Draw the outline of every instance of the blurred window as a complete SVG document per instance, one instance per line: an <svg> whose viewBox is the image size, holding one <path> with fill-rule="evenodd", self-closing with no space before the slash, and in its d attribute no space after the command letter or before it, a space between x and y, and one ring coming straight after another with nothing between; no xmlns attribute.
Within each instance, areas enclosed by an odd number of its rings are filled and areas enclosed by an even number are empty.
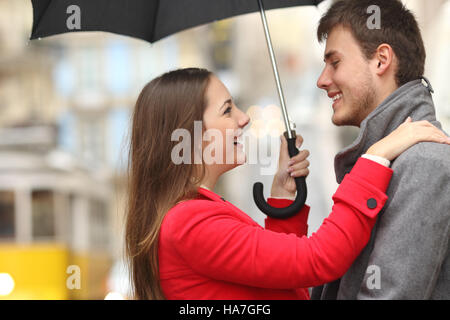
<svg viewBox="0 0 450 320"><path fill-rule="evenodd" d="M120 41L112 41L106 48L106 74L107 72L106 80L108 87L110 91L116 94L126 94L130 88L130 78L133 76L130 71L131 67L130 61L133 61L134 57L132 57L130 51L128 44Z"/></svg>
<svg viewBox="0 0 450 320"><path fill-rule="evenodd" d="M93 113L89 113L79 117L77 120L79 126L81 141L81 153L84 161L86 161L90 166L97 167L103 166L106 159L105 151L106 147L105 136L105 124L106 110L105 112Z"/></svg>
<svg viewBox="0 0 450 320"><path fill-rule="evenodd" d="M107 207L105 202L99 200L93 199L90 203L90 219L89 217L90 246L93 248L98 248L102 249L106 248L108 244L109 224L107 211Z"/></svg>
<svg viewBox="0 0 450 320"><path fill-rule="evenodd" d="M77 142L76 137L77 139L76 124L77 126L76 117L70 110L61 114L58 120L58 146L63 150L70 153L75 154L76 152Z"/></svg>
<svg viewBox="0 0 450 320"><path fill-rule="evenodd" d="M53 83L58 93L64 96L68 96L73 93L75 86L76 73L74 69L74 65L70 63L66 58L58 63L54 69L53 74Z"/></svg>
<svg viewBox="0 0 450 320"><path fill-rule="evenodd" d="M48 190L36 190L32 192L32 214L33 238L42 238L40 237L53 238L55 235L55 228L54 205L54 195L52 191Z"/></svg>
<svg viewBox="0 0 450 320"><path fill-rule="evenodd" d="M129 109L125 108L114 108L109 112L108 117L108 142L109 146L108 161L110 165L116 168L121 170L125 170L127 165L127 154L126 150L128 143L128 138L127 133L129 132L130 118L130 114Z"/></svg>
<svg viewBox="0 0 450 320"><path fill-rule="evenodd" d="M89 90L96 91L100 86L100 75L99 68L100 56L98 52L95 47L84 47L80 52L79 70L80 84L81 88L85 90Z"/></svg>
<svg viewBox="0 0 450 320"><path fill-rule="evenodd" d="M15 234L14 229L15 229L14 212L15 208L14 203L14 192L10 191L0 191L0 239L13 238Z"/></svg>
<svg viewBox="0 0 450 320"><path fill-rule="evenodd" d="M75 223L74 219L75 205L75 196L73 193L69 193L67 197L66 208L66 220L64 226L65 240L67 244L72 247L74 244L74 227Z"/></svg>

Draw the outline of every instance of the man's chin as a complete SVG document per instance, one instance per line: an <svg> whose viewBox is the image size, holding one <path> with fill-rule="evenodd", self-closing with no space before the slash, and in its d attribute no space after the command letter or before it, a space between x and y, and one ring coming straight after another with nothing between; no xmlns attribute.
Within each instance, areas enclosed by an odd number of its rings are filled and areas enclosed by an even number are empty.
<svg viewBox="0 0 450 320"><path fill-rule="evenodd" d="M332 123L337 126L343 126L347 125L343 118L341 117L335 113L334 113L331 120L332 120Z"/></svg>
<svg viewBox="0 0 450 320"><path fill-rule="evenodd" d="M360 121L358 124L358 121L354 115L354 117L342 115L338 114L335 112L333 115L331 120L334 125L339 126L354 126L359 127L360 125Z"/></svg>

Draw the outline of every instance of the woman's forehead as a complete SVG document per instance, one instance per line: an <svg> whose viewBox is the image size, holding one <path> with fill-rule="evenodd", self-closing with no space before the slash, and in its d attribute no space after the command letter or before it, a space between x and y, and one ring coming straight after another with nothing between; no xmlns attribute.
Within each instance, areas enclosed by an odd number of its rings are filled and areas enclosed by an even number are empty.
<svg viewBox="0 0 450 320"><path fill-rule="evenodd" d="M216 107L221 107L223 103L227 100L231 98L231 96L228 90L224 84L217 77L213 76L212 76L209 82L206 95L207 95L208 101L211 104L221 104Z"/></svg>

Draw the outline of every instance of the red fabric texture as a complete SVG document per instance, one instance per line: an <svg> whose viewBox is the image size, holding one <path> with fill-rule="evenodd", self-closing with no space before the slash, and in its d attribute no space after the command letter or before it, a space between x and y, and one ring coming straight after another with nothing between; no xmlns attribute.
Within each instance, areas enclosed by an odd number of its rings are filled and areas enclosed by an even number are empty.
<svg viewBox="0 0 450 320"><path fill-rule="evenodd" d="M306 204L297 215L285 220L266 218L265 223L266 228L261 227L242 211L213 192L199 187L197 198L179 203L167 213L162 223L159 240L159 265L161 286L167 299L309 299L308 287L330 282L342 276L368 242L377 215L387 200L386 191L393 171L368 159L360 158L350 173L346 175L333 197L334 203L330 214L316 232L307 238L307 221L309 208ZM291 204L292 200L268 198L269 204L276 207L283 207ZM367 204L368 199L375 199L377 206L371 210Z"/></svg>

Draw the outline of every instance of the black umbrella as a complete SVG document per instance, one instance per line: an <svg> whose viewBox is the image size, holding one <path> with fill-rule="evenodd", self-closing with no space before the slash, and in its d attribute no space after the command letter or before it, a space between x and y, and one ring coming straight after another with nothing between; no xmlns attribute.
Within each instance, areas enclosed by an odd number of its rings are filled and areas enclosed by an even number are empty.
<svg viewBox="0 0 450 320"><path fill-rule="evenodd" d="M153 42L182 30L203 24L242 14L259 11L261 16L280 100L286 130L284 134L287 138L289 155L292 157L299 153L295 145L296 135L293 129L295 125L289 121L281 84L265 15L265 9L283 8L304 5L316 5L324 0L264 0L264 5L262 0L120 0L32 0L34 18L31 39L69 32L90 31L103 31L126 35ZM284 208L273 208L264 199L262 183L258 182L254 184L253 193L255 202L259 209L271 217L278 218L288 218L298 212L306 201L307 191L305 177L295 178L297 193L294 203Z"/></svg>

